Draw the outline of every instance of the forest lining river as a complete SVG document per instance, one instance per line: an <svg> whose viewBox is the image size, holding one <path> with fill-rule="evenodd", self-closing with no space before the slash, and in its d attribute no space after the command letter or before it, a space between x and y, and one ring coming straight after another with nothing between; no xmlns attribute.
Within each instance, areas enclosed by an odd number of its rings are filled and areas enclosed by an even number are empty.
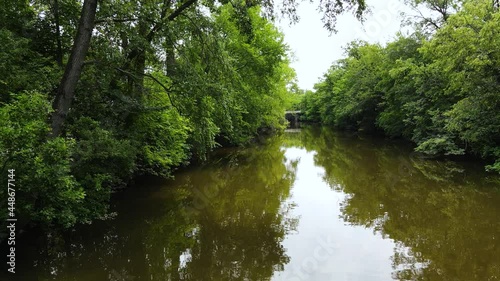
<svg viewBox="0 0 500 281"><path fill-rule="evenodd" d="M133 187L118 194L112 202L113 216L107 220L79 226L62 234L50 233L48 237L31 231L18 237L17 254L19 258L17 278L22 280L252 280L498 280L500 276L500 184L498 176L484 172L482 163L426 160L417 157L407 145L400 142L335 132L327 128L311 127L292 131L267 139L264 144L248 148L227 148L216 150L206 163L179 171L173 180L139 179Z"/></svg>
<svg viewBox="0 0 500 281"><path fill-rule="evenodd" d="M298 1L163 1L37 1L6 0L0 7L0 151L4 188L0 190L1 219L0 246L8 263L4 262L0 280L274 280L498 280L500 276L499 254L500 211L500 0L406 0L402 1L328 0L313 3L319 12L303 18L320 19L320 26L307 28L298 40L316 60L300 55L304 67L295 64L295 44L288 44L291 35L278 27L281 19L295 24L306 10ZM344 42L335 40L332 46L316 43L322 36L318 29L354 35ZM293 113L291 120L326 125L285 131L284 112ZM304 84L302 73L325 71L315 84ZM349 13L367 28L362 33L356 32L356 25L342 20ZM391 38L382 38L372 27L383 31L398 26L400 31ZM327 62L333 60L328 70L317 62ZM378 134L386 138L369 137L361 134ZM271 131L279 134L268 138L263 136ZM330 128L352 132L339 134Z"/></svg>

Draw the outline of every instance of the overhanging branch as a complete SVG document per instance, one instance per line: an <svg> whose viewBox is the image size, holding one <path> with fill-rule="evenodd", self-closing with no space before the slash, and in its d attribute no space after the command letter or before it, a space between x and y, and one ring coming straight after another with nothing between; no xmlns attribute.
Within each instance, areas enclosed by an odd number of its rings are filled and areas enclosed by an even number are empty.
<svg viewBox="0 0 500 281"><path fill-rule="evenodd" d="M144 73L140 73L139 75L147 77L151 79L159 85L164 89L171 104L176 110L180 115L182 115L180 110L179 109L175 104L172 99L169 93L170 89L170 88L166 86L160 81L155 77L149 74ZM126 74L133 77L137 77L137 75L135 74L120 68L116 67L117 70Z"/></svg>

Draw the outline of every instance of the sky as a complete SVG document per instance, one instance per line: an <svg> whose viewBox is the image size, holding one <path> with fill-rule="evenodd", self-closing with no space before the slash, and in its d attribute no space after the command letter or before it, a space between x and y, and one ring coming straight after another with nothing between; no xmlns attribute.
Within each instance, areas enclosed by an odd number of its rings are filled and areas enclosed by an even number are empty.
<svg viewBox="0 0 500 281"><path fill-rule="evenodd" d="M290 25L288 20L284 19L275 23L285 35L285 41L292 51L293 61L291 65L297 72L298 84L301 89L313 89L314 84L317 83L333 62L344 57L343 47L355 39L361 39L373 43L385 43L394 38L397 32L401 30L402 11L409 12L409 8L404 5L402 0L367 0L370 11L363 24L357 20L353 14L347 13L339 17L337 23L337 33L330 34L323 26L320 13L317 9L317 0L312 3L302 2L297 10L300 18L298 23Z"/></svg>

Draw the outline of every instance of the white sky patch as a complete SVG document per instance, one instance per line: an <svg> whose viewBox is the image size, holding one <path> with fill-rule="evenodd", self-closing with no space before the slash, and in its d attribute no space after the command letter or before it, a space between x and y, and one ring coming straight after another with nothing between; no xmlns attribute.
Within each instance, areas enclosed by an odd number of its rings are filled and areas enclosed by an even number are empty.
<svg viewBox="0 0 500 281"><path fill-rule="evenodd" d="M401 24L402 18L400 14L403 10L407 12L411 10L403 4L401 0L367 0L371 12L366 15L366 19L363 24L357 20L353 14L349 13L339 16L337 23L338 34L330 34L323 26L321 13L317 11L318 1L314 0L314 3L302 2L297 10L300 18L298 23L290 26L287 18L275 23L285 35L285 41L289 46L295 58L291 65L296 70L299 88L311 90L332 64L335 61L344 57L343 47L351 41L359 39L374 43L384 44L394 38L397 32L401 30Z"/></svg>

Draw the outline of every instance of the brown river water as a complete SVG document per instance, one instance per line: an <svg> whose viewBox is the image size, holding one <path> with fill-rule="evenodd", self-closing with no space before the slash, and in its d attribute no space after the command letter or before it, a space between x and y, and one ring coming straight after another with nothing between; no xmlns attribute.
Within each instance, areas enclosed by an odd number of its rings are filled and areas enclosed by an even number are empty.
<svg viewBox="0 0 500 281"><path fill-rule="evenodd" d="M60 280L64 281L219 280L327 281L332 280L365 281L399 280L473 281L500 280L500 177L484 172L483 163L442 161L423 159L413 152L410 145L395 141L339 133L326 128L312 127L289 131L266 140L264 144L242 149L220 149L211 155L207 163L179 170L173 180L138 179L134 186L114 196L111 211L115 214L110 219L81 226L67 232L42 235L32 230L18 236L16 243L16 275L0 274L0 280Z"/></svg>

